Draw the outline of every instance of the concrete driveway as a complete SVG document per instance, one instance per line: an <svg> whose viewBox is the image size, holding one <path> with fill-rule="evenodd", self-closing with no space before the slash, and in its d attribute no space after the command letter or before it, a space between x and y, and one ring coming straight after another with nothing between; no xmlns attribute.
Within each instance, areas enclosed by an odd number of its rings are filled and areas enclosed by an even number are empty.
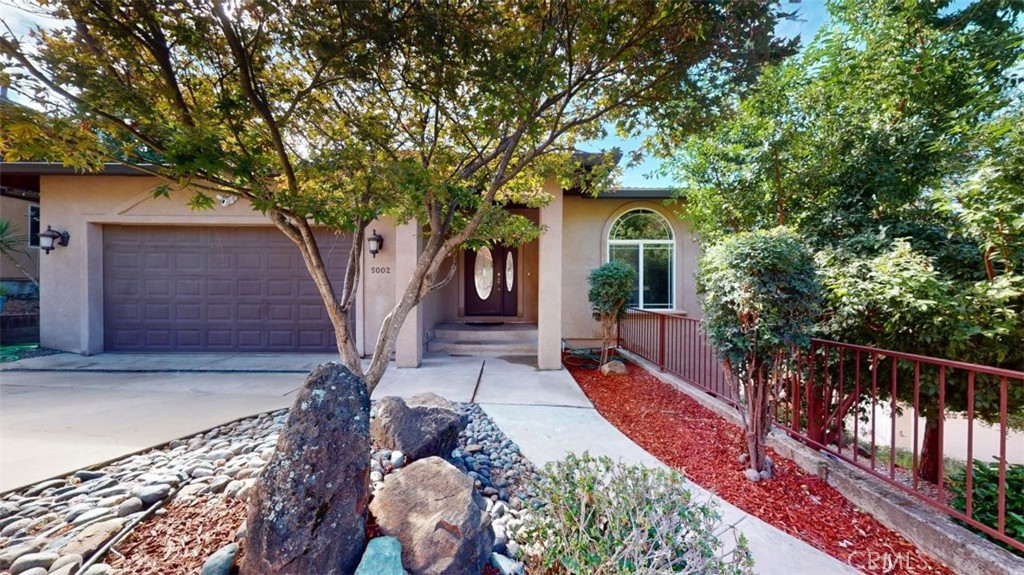
<svg viewBox="0 0 1024 575"><path fill-rule="evenodd" d="M317 364L337 358L333 355L307 354L108 354L86 357L73 354L59 354L0 365L0 493L9 490L193 434L236 419L290 406L306 374ZM495 358L453 357L433 354L417 369L389 369L374 393L374 399L389 395L408 396L430 390L455 402L524 403L554 406L590 407L590 403L565 372L539 372L525 362Z"/></svg>
<svg viewBox="0 0 1024 575"><path fill-rule="evenodd" d="M270 354L106 354L90 357L62 354L0 365L0 493L203 431L235 419L289 406L306 373L315 365L335 358L327 355ZM566 371L540 372L532 367L530 358L489 358L431 355L416 369L389 369L374 393L374 398L390 395L407 396L430 390L455 402L477 402L531 461L539 465L562 458L569 451L606 455L621 461L665 467L602 418ZM758 574L853 574L857 571L693 485L695 498L718 502L725 525L734 526L748 538ZM727 545L733 540L725 527L722 536Z"/></svg>

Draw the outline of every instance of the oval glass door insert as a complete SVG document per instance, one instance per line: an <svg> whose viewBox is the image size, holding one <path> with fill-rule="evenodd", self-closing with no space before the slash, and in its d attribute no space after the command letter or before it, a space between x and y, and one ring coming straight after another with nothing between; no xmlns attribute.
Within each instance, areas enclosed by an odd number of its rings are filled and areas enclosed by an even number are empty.
<svg viewBox="0 0 1024 575"><path fill-rule="evenodd" d="M511 251L506 253L505 271L506 283L506 290L511 293L513 291L514 277L514 259Z"/></svg>
<svg viewBox="0 0 1024 575"><path fill-rule="evenodd" d="M482 247L476 253L474 269L474 279L475 287L478 297L482 300L487 300L493 290L494 274L494 264L491 251L486 247Z"/></svg>

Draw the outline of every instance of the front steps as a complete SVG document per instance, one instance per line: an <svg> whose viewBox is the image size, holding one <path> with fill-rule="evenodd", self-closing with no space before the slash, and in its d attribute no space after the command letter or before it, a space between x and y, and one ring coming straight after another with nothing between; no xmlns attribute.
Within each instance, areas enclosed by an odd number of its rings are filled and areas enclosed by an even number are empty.
<svg viewBox="0 0 1024 575"><path fill-rule="evenodd" d="M537 355L537 329L535 325L506 323L496 325L447 323L436 325L434 339L428 343L427 350L431 352L443 352L453 355L484 356Z"/></svg>

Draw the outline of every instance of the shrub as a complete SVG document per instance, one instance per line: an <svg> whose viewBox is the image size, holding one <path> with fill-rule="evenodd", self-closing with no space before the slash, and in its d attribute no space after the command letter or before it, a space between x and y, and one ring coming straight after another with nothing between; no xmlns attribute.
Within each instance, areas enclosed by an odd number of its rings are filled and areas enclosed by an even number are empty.
<svg viewBox="0 0 1024 575"><path fill-rule="evenodd" d="M704 325L711 343L721 357L734 385L740 386L747 410L741 412L745 426L750 468L758 472L765 471L765 441L769 423L769 400L777 379L787 371L794 349L808 346L813 325L820 308L821 290L812 256L794 233L784 228L776 228L771 230L736 234L712 246L701 260L697 277L698 292L703 295Z"/></svg>
<svg viewBox="0 0 1024 575"><path fill-rule="evenodd" d="M531 573L550 574L605 575L672 573L743 574L752 572L753 560L741 535L731 551L726 552L716 533L721 518L711 505L694 502L683 477L674 472L616 463L606 457L594 458L585 452L581 457L570 453L563 461L549 463L535 484L539 509L528 517L523 527L527 564Z"/></svg>
<svg viewBox="0 0 1024 575"><path fill-rule="evenodd" d="M600 362L601 366L608 361L609 349L615 344L617 323L625 314L636 280L636 272L631 266L623 262L611 261L591 271L588 279L590 286L588 297L593 309L595 319L600 320L602 332L602 352Z"/></svg>
<svg viewBox="0 0 1024 575"><path fill-rule="evenodd" d="M997 529L998 519L999 467L998 461L990 463L974 460L972 478L973 493L971 518L992 528ZM1006 500L1005 511L1006 515L1005 524L1007 536L1024 542L1024 464L1008 464L1006 471L1006 483L1005 488ZM962 512L966 512L966 471L959 471L950 476L949 488L953 495L950 505ZM1004 543L996 543L1024 557L1022 552L1014 550ZM980 532L976 531L981 536L992 541L992 538Z"/></svg>

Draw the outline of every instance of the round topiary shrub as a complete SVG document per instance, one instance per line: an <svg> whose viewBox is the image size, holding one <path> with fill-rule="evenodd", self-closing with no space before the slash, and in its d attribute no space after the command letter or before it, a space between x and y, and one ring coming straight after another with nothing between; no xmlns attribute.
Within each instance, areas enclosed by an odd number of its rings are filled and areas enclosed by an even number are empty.
<svg viewBox="0 0 1024 575"><path fill-rule="evenodd" d="M624 316L636 282L636 272L633 267L623 262L612 261L592 270L588 278L590 286L588 296L595 318L600 322L602 334L602 352L599 364L604 365L608 360L609 351L616 343L616 328L619 322Z"/></svg>

